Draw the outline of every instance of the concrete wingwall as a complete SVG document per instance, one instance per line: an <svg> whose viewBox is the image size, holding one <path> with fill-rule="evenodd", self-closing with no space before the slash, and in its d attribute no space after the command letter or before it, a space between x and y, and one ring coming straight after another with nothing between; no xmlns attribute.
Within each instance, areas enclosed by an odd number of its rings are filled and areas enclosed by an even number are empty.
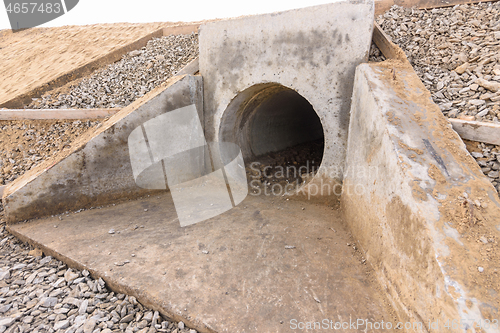
<svg viewBox="0 0 500 333"><path fill-rule="evenodd" d="M277 94L288 88L294 90L308 101L317 113L323 127L325 146L322 167L335 170L338 179L342 178L342 168L345 156L352 86L356 66L367 60L372 36L374 4L368 1L346 1L270 14L252 16L209 23L201 26L199 32L200 54L200 73L204 79L204 102L205 130L208 141L229 141L238 144L238 133L248 119L249 104L255 102L252 98L267 88L266 93L272 93L273 87Z"/></svg>
<svg viewBox="0 0 500 333"><path fill-rule="evenodd" d="M129 153L128 139L132 131L149 120L170 111L194 104L201 119L203 105L202 80L200 76L185 75L174 77L117 113L100 126L81 137L66 151L64 151L31 170L7 186L4 191L3 200L7 219L9 223L61 213L70 210L106 205L121 199L137 197L155 191L139 187L135 182Z"/></svg>
<svg viewBox="0 0 500 333"><path fill-rule="evenodd" d="M469 333L472 323L483 321L484 332L499 332L491 327L484 329L484 319L498 319L499 294L498 271L498 243L500 239L500 203L496 192L467 151L459 136L454 132L409 64L396 61L389 61L377 64L362 64L356 69L346 162L346 167L341 204L350 228L377 274L377 279L388 293L389 298L401 321L422 322L423 328L412 326L411 332L430 332L428 324L439 320L439 330L445 330L444 325L449 319L450 331Z"/></svg>

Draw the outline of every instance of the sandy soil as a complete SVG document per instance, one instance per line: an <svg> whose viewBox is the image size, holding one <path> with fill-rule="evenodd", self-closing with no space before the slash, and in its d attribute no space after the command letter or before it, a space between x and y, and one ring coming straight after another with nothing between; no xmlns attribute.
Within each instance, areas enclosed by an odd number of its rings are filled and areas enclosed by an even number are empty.
<svg viewBox="0 0 500 333"><path fill-rule="evenodd" d="M55 28L34 28L15 33L10 30L0 30L0 78L0 104L18 95L25 93L42 84L48 82L69 71L85 64L136 40L149 33L150 33L170 23L153 23L141 24L120 23L116 24L103 24L84 26L70 26Z"/></svg>

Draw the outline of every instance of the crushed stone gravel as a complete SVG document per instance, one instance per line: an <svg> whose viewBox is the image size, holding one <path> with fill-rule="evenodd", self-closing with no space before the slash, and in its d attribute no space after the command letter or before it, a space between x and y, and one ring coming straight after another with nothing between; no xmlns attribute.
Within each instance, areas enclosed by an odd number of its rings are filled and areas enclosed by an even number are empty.
<svg viewBox="0 0 500 333"><path fill-rule="evenodd" d="M424 84L431 93L434 101L447 117L499 123L500 114L500 2L489 2L470 5L465 5L427 10L410 9L396 6L377 18L377 22L393 41L403 49L408 59Z"/></svg>
<svg viewBox="0 0 500 333"><path fill-rule="evenodd" d="M0 185L5 185L13 181L43 161L55 155L64 149L67 149L76 138L92 128L100 126L101 120L92 120L80 121L82 120L68 121L38 120L26 120L18 121L0 121Z"/></svg>
<svg viewBox="0 0 500 333"><path fill-rule="evenodd" d="M198 36L195 32L188 35L171 35L152 39L142 49L129 52L119 61L95 72L70 88L69 93L55 92L48 92L39 99L35 99L28 107L35 109L59 108L64 109L75 108L79 109L94 108L117 108L126 106L161 84L181 70L187 64L198 56Z"/></svg>
<svg viewBox="0 0 500 333"><path fill-rule="evenodd" d="M0 204L0 332L5 333L109 333L113 332L140 333L153 333L157 332L174 333L196 333L196 331L185 326L162 317L158 312L145 307L132 296L117 294L109 290L102 278L94 279L87 270L81 271L69 268L63 263L49 256L44 256L40 250L30 248L6 232Z"/></svg>
<svg viewBox="0 0 500 333"><path fill-rule="evenodd" d="M420 79L431 93L433 101L440 107L444 115L451 118L499 123L500 113L500 2L490 2L470 5L465 5L427 10L412 9L395 6L377 18L377 22L390 37L405 53ZM500 160L500 146L490 145L482 143L469 143L467 147L485 175L500 194L499 164ZM373 44L370 51L370 61L376 62L385 60L379 49Z"/></svg>

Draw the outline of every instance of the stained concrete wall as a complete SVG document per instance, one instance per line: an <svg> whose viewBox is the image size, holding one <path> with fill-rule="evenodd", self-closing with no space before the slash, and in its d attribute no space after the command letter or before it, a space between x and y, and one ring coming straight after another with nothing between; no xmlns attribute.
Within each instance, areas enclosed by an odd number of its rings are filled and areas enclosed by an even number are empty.
<svg viewBox="0 0 500 333"><path fill-rule="evenodd" d="M496 192L467 151L459 136L454 132L409 64L394 61L377 64L362 64L357 68L353 96L343 192L341 199L342 207L352 231L370 264L375 268L379 282L388 293L393 306L401 320L423 323L424 329L411 328L411 332L446 331L464 332L474 322L497 319L499 314L498 254L500 235L500 203ZM467 324L447 330L444 325L449 318L450 325L464 319ZM428 322L440 322L439 330L428 330ZM484 332L499 332L491 327Z"/></svg>
<svg viewBox="0 0 500 333"><path fill-rule="evenodd" d="M233 100L237 102L239 94L261 83L276 83L296 91L312 105L322 122L325 139L325 148L322 167L335 169L339 178L342 178L342 168L345 157L350 104L355 67L367 59L372 35L374 6L372 1L354 1L352 2L341 2L276 13L215 22L202 25L199 32L200 54L200 73L205 81L204 100L205 132L208 141L229 141L237 143L236 138L220 134L233 132L238 136L237 129L244 126L245 116L241 114L243 110L237 105L232 105L229 111L225 111ZM243 97L241 102L249 101Z"/></svg>
<svg viewBox="0 0 500 333"><path fill-rule="evenodd" d="M73 144L70 149L46 161L38 167L29 171L17 180L6 187L3 196L3 200L7 221L14 222L88 207L105 205L120 199L137 197L152 192L136 185L133 174L129 155L128 138L131 132L143 123L164 113L190 105L195 104L201 120L203 103L202 88L202 77L187 75L173 77L165 83L131 104L102 124L102 126L86 134Z"/></svg>

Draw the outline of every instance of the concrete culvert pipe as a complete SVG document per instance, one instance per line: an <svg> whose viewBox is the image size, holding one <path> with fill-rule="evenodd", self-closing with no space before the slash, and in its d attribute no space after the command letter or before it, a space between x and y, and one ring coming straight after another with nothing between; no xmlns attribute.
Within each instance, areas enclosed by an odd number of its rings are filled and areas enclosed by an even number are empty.
<svg viewBox="0 0 500 333"><path fill-rule="evenodd" d="M287 149L297 147L302 151L309 151L307 158L315 160L315 164L319 166L323 155L324 139L323 127L319 118L312 106L305 98L295 91L282 85L274 83L266 83L252 86L237 95L228 106L221 120L219 141L238 143L241 149L246 162L251 161L270 153L270 156L278 156L274 152L282 152Z"/></svg>

